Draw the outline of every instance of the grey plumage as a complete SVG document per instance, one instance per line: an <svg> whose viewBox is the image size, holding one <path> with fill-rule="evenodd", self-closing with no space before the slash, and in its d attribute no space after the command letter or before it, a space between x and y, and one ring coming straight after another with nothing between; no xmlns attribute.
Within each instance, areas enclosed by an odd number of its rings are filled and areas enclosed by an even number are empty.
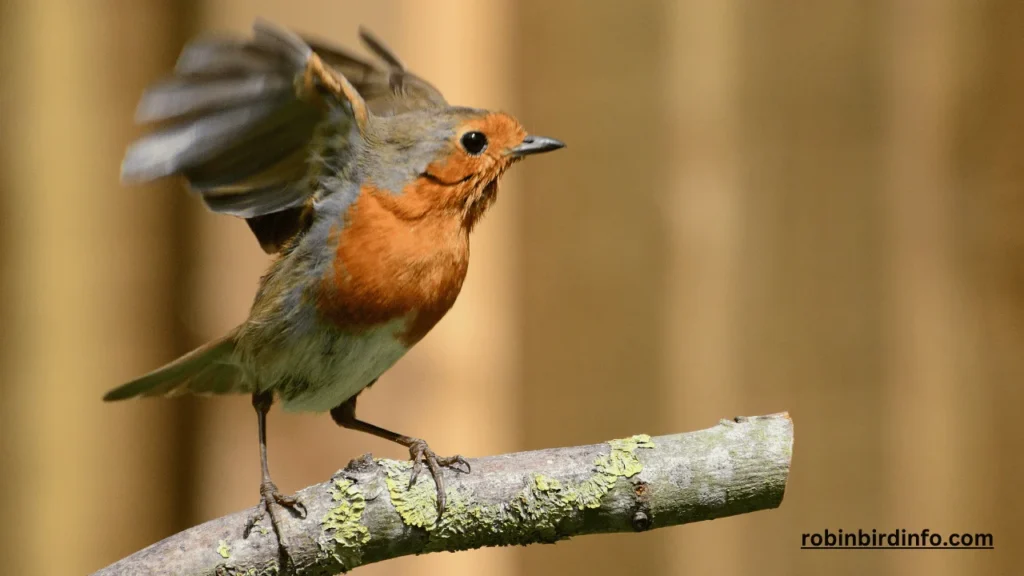
<svg viewBox="0 0 1024 576"><path fill-rule="evenodd" d="M293 91L293 86L288 78L279 73L269 72L257 72L247 75L227 75L220 77L194 76L173 78L147 89L143 95L137 108L135 120L140 123L159 122L201 112L245 105L268 98L283 98Z"/></svg>
<svg viewBox="0 0 1024 576"><path fill-rule="evenodd" d="M201 168L204 162L215 161L218 153L230 147L249 134L253 128L270 117L280 104L271 101L225 110L219 110L183 124L173 126L147 136L134 143L127 151L122 164L122 179L129 182L147 181L183 172L191 168Z"/></svg>
<svg viewBox="0 0 1024 576"><path fill-rule="evenodd" d="M376 37L366 29L360 27L360 38L370 51L387 64L387 68L381 68L365 61L347 51L309 37L305 38L314 51L326 62L344 74L362 96L371 112L379 116L390 116L418 110L445 108L449 105L438 89L422 78L406 70L400 59Z"/></svg>
<svg viewBox="0 0 1024 576"><path fill-rule="evenodd" d="M244 387L250 385L247 379L240 377L240 368L229 360L235 346L233 334L200 347L160 368L131 382L125 384L107 393L104 397L104 401L113 401L138 396L170 396L190 392L202 394L207 393L220 394L247 391Z"/></svg>
<svg viewBox="0 0 1024 576"><path fill-rule="evenodd" d="M318 188L310 179L327 148L346 139L346 133L355 129L345 103L330 104L315 100L316 95L302 93L303 74L310 54L314 52L349 79L372 113L385 116L446 106L443 96L429 83L406 71L399 59L365 29L360 32L363 41L385 65L381 68L351 53L257 20L251 40L208 36L188 42L178 59L174 76L148 89L141 98L135 117L139 122L158 123L158 129L130 145L122 164L122 180L129 182L143 182L175 175L181 175L212 211L246 218L263 249L271 253L280 249L290 235L301 232L305 223L301 209ZM322 134L325 122L333 124Z"/></svg>
<svg viewBox="0 0 1024 576"><path fill-rule="evenodd" d="M245 74L275 71L283 67L285 62L275 54L252 44L241 44L237 38L208 35L191 40L184 46L175 66L174 73L179 76Z"/></svg>
<svg viewBox="0 0 1024 576"><path fill-rule="evenodd" d="M127 181L146 181L173 175L183 175L192 189L202 195L211 210L247 218L268 214L300 205L311 192L301 184L307 168L311 138L325 111L300 99L295 88L311 50L297 35L258 20L252 40L203 39L190 44L179 59L175 77L148 90L141 99L136 115L140 121L171 122L129 146L122 165L122 178Z"/></svg>

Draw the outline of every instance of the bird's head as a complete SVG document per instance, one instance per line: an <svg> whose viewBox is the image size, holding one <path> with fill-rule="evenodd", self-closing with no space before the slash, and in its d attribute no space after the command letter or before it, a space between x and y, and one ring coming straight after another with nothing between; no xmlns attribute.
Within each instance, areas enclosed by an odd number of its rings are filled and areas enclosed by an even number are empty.
<svg viewBox="0 0 1024 576"><path fill-rule="evenodd" d="M451 107L443 109L422 110L394 116L370 117L365 135L371 168L364 173L372 184L437 210L449 211L462 217L466 229L471 229L495 199L500 179L510 166L529 155L552 151L564 147L564 143L551 138L529 135L519 122L509 114L468 108Z"/></svg>
<svg viewBox="0 0 1024 576"><path fill-rule="evenodd" d="M314 91L334 103L335 117L356 129L361 144L359 157L360 175L364 184L402 196L402 203L414 214L442 211L460 215L466 229L471 229L495 199L500 178L511 165L526 156L556 150L566 145L552 138L528 134L517 119L505 113L455 106L443 106L420 108L398 114L376 115L345 76L323 64L318 55L311 54L302 77L300 94L312 95Z"/></svg>

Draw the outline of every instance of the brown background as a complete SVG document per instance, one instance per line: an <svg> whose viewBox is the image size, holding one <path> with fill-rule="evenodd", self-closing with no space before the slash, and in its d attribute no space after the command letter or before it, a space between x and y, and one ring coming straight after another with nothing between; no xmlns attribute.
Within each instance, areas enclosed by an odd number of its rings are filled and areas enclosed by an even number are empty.
<svg viewBox="0 0 1024 576"><path fill-rule="evenodd" d="M791 481L781 509L643 534L589 537L553 545L407 558L360 569L358 574L718 574L1009 574L1020 570L1024 434L1018 420L1024 399L1024 3L1011 0L568 2L537 0L343 2L339 1L12 0L0 5L0 572L24 576L87 573L194 523L255 504L259 479L254 420L246 397L101 404L102 392L211 338L243 319L266 260L241 221L210 215L174 183L127 189L118 184L119 157L133 135L132 110L142 88L169 69L183 40L204 29L245 30L257 15L352 46L358 23L370 26L454 102L513 111L531 130L568 141L567 150L528 161L507 178L500 202L474 236L474 259L464 292L450 316L360 402L367 420L429 439L438 452L477 455L703 428L726 416L790 410L798 431ZM402 448L336 428L327 416L280 414L270 418L271 461L277 482L287 492L321 480L364 451L401 458ZM800 535L827 528L993 532L996 551L799 551Z"/></svg>

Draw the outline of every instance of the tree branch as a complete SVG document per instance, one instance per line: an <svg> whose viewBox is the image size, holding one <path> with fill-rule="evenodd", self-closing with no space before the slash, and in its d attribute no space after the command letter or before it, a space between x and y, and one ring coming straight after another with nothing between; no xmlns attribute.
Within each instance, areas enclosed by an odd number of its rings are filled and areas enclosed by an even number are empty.
<svg viewBox="0 0 1024 576"><path fill-rule="evenodd" d="M362 456L328 481L298 492L309 513L302 519L281 514L291 562L284 570L278 569L282 560L275 534L265 518L245 540L241 534L250 510L235 513L180 532L95 573L104 576L136 574L193 575L331 574L398 556L437 551L453 551L489 546L550 542L583 534L641 531L777 507L782 502L792 454L793 428L787 413L721 421L717 426L702 431L652 438L642 435L597 445L543 450L471 460L472 474L445 471L449 508L436 524L434 481L424 473L409 490L410 463Z"/></svg>

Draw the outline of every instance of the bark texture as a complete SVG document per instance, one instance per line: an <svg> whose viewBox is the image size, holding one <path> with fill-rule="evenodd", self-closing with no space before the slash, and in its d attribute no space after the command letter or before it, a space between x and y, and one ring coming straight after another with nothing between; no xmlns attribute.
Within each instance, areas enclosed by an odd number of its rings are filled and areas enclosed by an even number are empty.
<svg viewBox="0 0 1024 576"><path fill-rule="evenodd" d="M548 542L586 534L640 531L779 507L788 477L793 445L793 425L787 413L729 419L707 430L659 437L640 435L595 445L541 450L471 460L472 473L445 472L449 506L438 522L435 489L429 474L423 473L409 489L410 463L362 456L328 480L297 493L309 512L305 518L289 517L283 522L288 558L282 554L268 517L260 522L247 539L241 533L251 509L228 515L178 533L95 573L104 576L136 574L191 575L337 574L362 565L410 554Z"/></svg>

